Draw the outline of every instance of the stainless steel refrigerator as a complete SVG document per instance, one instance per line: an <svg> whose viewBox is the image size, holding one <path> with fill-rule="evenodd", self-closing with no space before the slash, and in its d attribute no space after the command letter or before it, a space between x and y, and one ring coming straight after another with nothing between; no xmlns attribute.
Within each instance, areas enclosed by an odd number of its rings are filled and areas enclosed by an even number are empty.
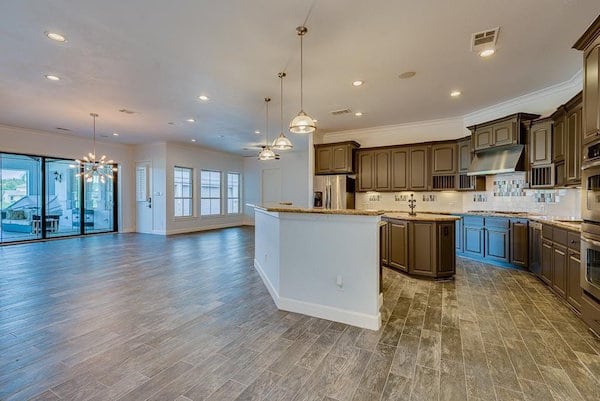
<svg viewBox="0 0 600 401"><path fill-rule="evenodd" d="M345 175L321 175L314 177L313 184L314 198L313 203L313 207L319 208L338 209L355 209L355 179Z"/></svg>

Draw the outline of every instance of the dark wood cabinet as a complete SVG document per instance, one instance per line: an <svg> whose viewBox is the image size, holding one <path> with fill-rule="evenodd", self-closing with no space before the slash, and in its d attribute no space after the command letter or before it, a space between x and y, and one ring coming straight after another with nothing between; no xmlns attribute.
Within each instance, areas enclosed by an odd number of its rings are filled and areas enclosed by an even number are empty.
<svg viewBox="0 0 600 401"><path fill-rule="evenodd" d="M467 172L469 168L472 161L471 140L470 138L466 139L467 140L462 140L457 144L459 161L458 166L458 171L462 173L463 172Z"/></svg>
<svg viewBox="0 0 600 401"><path fill-rule="evenodd" d="M434 272L435 252L435 223L431 222L426 222L416 221L410 223L410 234L412 239L410 257L410 266L409 271L413 274L429 276L433 276Z"/></svg>
<svg viewBox="0 0 600 401"><path fill-rule="evenodd" d="M508 219L500 218L485 218L484 235L484 258L506 263L510 262L510 248L509 225Z"/></svg>
<svg viewBox="0 0 600 401"><path fill-rule="evenodd" d="M455 272L455 268L456 250L454 244L456 240L455 231L455 226L456 222L453 223L447 222L434 224L434 229L437 229L436 250L437 252L436 275L444 274L447 275L453 275Z"/></svg>
<svg viewBox="0 0 600 401"><path fill-rule="evenodd" d="M570 249L569 253L567 269L567 300L577 311L581 311L582 295L582 289L580 285L580 278L581 262L580 253Z"/></svg>
<svg viewBox="0 0 600 401"><path fill-rule="evenodd" d="M560 108L559 110L552 115L554 122L554 126L552 138L552 159L554 163L564 160L565 156L565 117L566 117L564 109Z"/></svg>
<svg viewBox="0 0 600 401"><path fill-rule="evenodd" d="M447 143L443 144L436 144L431 146L432 164L432 174L447 175L454 175L457 171L457 163L456 150L457 148L456 143Z"/></svg>
<svg viewBox="0 0 600 401"><path fill-rule="evenodd" d="M412 190L429 190L428 153L428 146L419 146L417 147L411 147L409 151L409 161L410 165L409 178L410 178L409 187Z"/></svg>
<svg viewBox="0 0 600 401"><path fill-rule="evenodd" d="M561 245L555 243L553 247L553 264L552 285L554 290L562 297L566 297L567 275L567 248Z"/></svg>
<svg viewBox="0 0 600 401"><path fill-rule="evenodd" d="M468 127L472 134L473 150L477 152L483 150L493 147L499 147L514 144L525 143L526 140L525 135L527 128L525 124L532 120L539 118L540 116L536 114L522 113L516 113L502 118Z"/></svg>
<svg viewBox="0 0 600 401"><path fill-rule="evenodd" d="M315 154L315 175L340 174L349 174L355 172L355 154L356 150L360 145L353 141L344 142L331 144L320 144L314 146Z"/></svg>
<svg viewBox="0 0 600 401"><path fill-rule="evenodd" d="M395 148L391 150L391 191L405 191L409 189L409 176L408 178L409 167L408 163L409 157L409 149L405 147L403 148Z"/></svg>
<svg viewBox="0 0 600 401"><path fill-rule="evenodd" d="M529 225L529 247L528 251L529 255L529 270L537 276L541 276L541 254L542 238L541 225L538 223L533 223Z"/></svg>
<svg viewBox="0 0 600 401"><path fill-rule="evenodd" d="M582 137L582 126L581 122L582 118L582 110L580 101L581 97L579 95L579 101L577 106L573 109L568 111L566 118L566 126L565 145L566 149L565 158L565 163L566 181L567 185L578 185L581 181L581 159L582 147L581 143Z"/></svg>
<svg viewBox="0 0 600 401"><path fill-rule="evenodd" d="M517 143L517 131L516 126L518 120L514 119L509 121L498 123L493 126L493 146L500 146L507 145Z"/></svg>
<svg viewBox="0 0 600 401"><path fill-rule="evenodd" d="M553 246L552 241L542 238L541 261L541 272L540 279L548 285L552 285L552 274L553 264L552 260L553 252Z"/></svg>
<svg viewBox="0 0 600 401"><path fill-rule="evenodd" d="M385 149L381 150L375 150L373 154L374 162L374 183L375 181L374 190L377 191L389 191L391 188L391 163L390 158L391 154L389 149Z"/></svg>
<svg viewBox="0 0 600 401"><path fill-rule="evenodd" d="M473 146L474 150L481 150L489 148L493 146L492 133L492 129L491 125L486 127L478 128L473 132Z"/></svg>
<svg viewBox="0 0 600 401"><path fill-rule="evenodd" d="M525 219L517 219L511 220L510 237L510 262L514 265L526 268L529 264L529 222Z"/></svg>
<svg viewBox="0 0 600 401"><path fill-rule="evenodd" d="M582 48L576 47L580 50L584 50L584 88L583 95L584 99L583 114L583 132L582 139L583 143L588 143L596 139L600 136L600 63L600 36L597 36L595 40L590 43L582 44Z"/></svg>
<svg viewBox="0 0 600 401"><path fill-rule="evenodd" d="M463 252L463 218L461 217L460 219L455 222L455 238L456 250L459 254Z"/></svg>
<svg viewBox="0 0 600 401"><path fill-rule="evenodd" d="M375 186L374 183L374 151L370 150L362 150L357 152L358 164L357 187L357 191L373 191Z"/></svg>
<svg viewBox="0 0 600 401"><path fill-rule="evenodd" d="M389 261L389 222L382 222L382 224L380 227L380 265L388 265Z"/></svg>
<svg viewBox="0 0 600 401"><path fill-rule="evenodd" d="M531 124L529 135L529 148L530 164L534 166L547 165L552 163L552 136L553 120L550 118L543 118L545 119L534 120Z"/></svg>
<svg viewBox="0 0 600 401"><path fill-rule="evenodd" d="M405 221L391 220L389 223L389 256L388 265L404 271L408 271L408 231L409 223Z"/></svg>

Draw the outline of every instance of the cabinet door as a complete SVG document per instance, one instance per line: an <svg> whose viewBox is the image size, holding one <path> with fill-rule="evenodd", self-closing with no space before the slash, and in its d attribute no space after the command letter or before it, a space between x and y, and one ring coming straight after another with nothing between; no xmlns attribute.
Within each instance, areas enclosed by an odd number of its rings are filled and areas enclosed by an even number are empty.
<svg viewBox="0 0 600 401"><path fill-rule="evenodd" d="M473 135L474 147L475 150L479 150L488 148L493 145L492 132L492 127L490 126L488 127L484 127L476 129Z"/></svg>
<svg viewBox="0 0 600 401"><path fill-rule="evenodd" d="M552 155L553 162L564 160L565 154L565 117L561 116L554 121L554 126L552 139L553 151L553 157Z"/></svg>
<svg viewBox="0 0 600 401"><path fill-rule="evenodd" d="M580 284L580 267L581 269L580 253L573 251L569 251L568 267L567 278L567 300L576 310L581 311L582 294L582 290Z"/></svg>
<svg viewBox="0 0 600 401"><path fill-rule="evenodd" d="M553 263L552 286L557 293L563 297L566 297L567 277L567 266L568 262L567 257L567 248L561 245L554 243L553 248Z"/></svg>
<svg viewBox="0 0 600 401"><path fill-rule="evenodd" d="M464 234L463 238L464 242L464 253L472 256L483 257L484 253L483 232L483 227L467 226L465 224L464 230Z"/></svg>
<svg viewBox="0 0 600 401"><path fill-rule="evenodd" d="M567 116L566 133L566 152L565 159L567 184L578 184L581 180L581 145L582 131L581 127L582 109L578 107L577 109L570 111Z"/></svg>
<svg viewBox="0 0 600 401"><path fill-rule="evenodd" d="M463 219L461 218L455 222L455 236L456 252L461 253L463 252Z"/></svg>
<svg viewBox="0 0 600 401"><path fill-rule="evenodd" d="M583 95L584 100L583 135L583 142L587 143L596 138L600 132L600 65L599 61L600 53L600 43L596 43L592 48L585 53L584 58L584 91Z"/></svg>
<svg viewBox="0 0 600 401"><path fill-rule="evenodd" d="M507 229L492 227L485 227L485 257L490 259L508 263L510 259L509 238L509 230Z"/></svg>
<svg viewBox="0 0 600 401"><path fill-rule="evenodd" d="M435 254L435 223L429 222L416 221L410 223L410 240L411 246L410 253L409 272L421 275L429 275L433 276L435 273L435 265L436 261Z"/></svg>
<svg viewBox="0 0 600 401"><path fill-rule="evenodd" d="M408 148L391 149L391 191L403 191L408 190L409 184L409 166L408 162L409 158L409 153Z"/></svg>
<svg viewBox="0 0 600 401"><path fill-rule="evenodd" d="M546 284L551 285L552 281L552 273L553 265L552 260L553 254L553 250L552 241L542 240L541 263L541 275L540 277Z"/></svg>
<svg viewBox="0 0 600 401"><path fill-rule="evenodd" d="M459 172L467 172L472 160L471 145L471 141L469 140L467 141L463 141L458 143L459 163Z"/></svg>
<svg viewBox="0 0 600 401"><path fill-rule="evenodd" d="M529 270L537 276L540 277L541 273L541 230L530 226L529 230Z"/></svg>
<svg viewBox="0 0 600 401"><path fill-rule="evenodd" d="M389 223L384 223L380 228L380 265L387 266L389 262Z"/></svg>
<svg viewBox="0 0 600 401"><path fill-rule="evenodd" d="M439 145L433 145L431 149L432 157L432 174L455 174L457 169L456 150L456 144L441 144Z"/></svg>
<svg viewBox="0 0 600 401"><path fill-rule="evenodd" d="M373 151L358 151L358 191L370 191L374 190L374 170Z"/></svg>
<svg viewBox="0 0 600 401"><path fill-rule="evenodd" d="M341 173L348 172L352 172L351 158L351 154L352 150L350 146L346 145L338 145L332 147L332 171Z"/></svg>
<svg viewBox="0 0 600 401"><path fill-rule="evenodd" d="M454 245L455 241L455 223L453 222L436 223L438 234L436 247L437 249L437 261L435 264L437 268L436 274L439 275L444 273L449 274L455 274L456 250Z"/></svg>
<svg viewBox="0 0 600 401"><path fill-rule="evenodd" d="M330 173L332 169L332 147L324 146L326 147L320 147L316 148L316 158L315 174L323 174Z"/></svg>
<svg viewBox="0 0 600 401"><path fill-rule="evenodd" d="M408 271L408 230L409 224L407 222L391 220L389 223L389 256L388 265L404 271Z"/></svg>
<svg viewBox="0 0 600 401"><path fill-rule="evenodd" d="M391 182L390 175L390 150L378 150L374 152L374 164L375 166L374 171L375 191L389 191Z"/></svg>
<svg viewBox="0 0 600 401"><path fill-rule="evenodd" d="M511 250L510 255L512 264L522 267L528 267L529 252L528 233L529 232L527 220L517 220L511 222L511 229L510 236Z"/></svg>
<svg viewBox="0 0 600 401"><path fill-rule="evenodd" d="M552 161L551 146L552 136L552 123L549 121L532 125L530 133L530 161L532 165L543 165L550 164Z"/></svg>
<svg viewBox="0 0 600 401"><path fill-rule="evenodd" d="M492 126L493 130L493 135L492 139L493 143L493 146L499 146L511 144L516 143L516 122L512 121L509 121L496 124Z"/></svg>
<svg viewBox="0 0 600 401"><path fill-rule="evenodd" d="M428 149L425 145L421 147L414 147L410 148L410 169L409 173L410 181L410 190L428 190L428 180L429 176L428 171Z"/></svg>

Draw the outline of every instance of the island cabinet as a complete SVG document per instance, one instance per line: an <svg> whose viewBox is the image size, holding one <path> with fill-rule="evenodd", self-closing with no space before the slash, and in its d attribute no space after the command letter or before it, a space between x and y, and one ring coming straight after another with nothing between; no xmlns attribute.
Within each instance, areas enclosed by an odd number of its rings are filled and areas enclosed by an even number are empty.
<svg viewBox="0 0 600 401"><path fill-rule="evenodd" d="M559 296L568 301L571 306L577 311L581 311L582 295L580 284L580 234L574 231L570 231L562 228L554 227L548 224L543 224L542 229L542 243L540 279L544 282Z"/></svg>
<svg viewBox="0 0 600 401"><path fill-rule="evenodd" d="M583 127L582 140L584 144L597 140L600 136L600 37L600 15L573 46L575 49L583 51L583 66L584 74L583 97L584 106L582 123Z"/></svg>
<svg viewBox="0 0 600 401"><path fill-rule="evenodd" d="M359 143L352 141L343 142L330 144L320 144L314 146L315 152L315 175L341 174L349 174L355 172L355 155L356 149L360 147Z"/></svg>
<svg viewBox="0 0 600 401"><path fill-rule="evenodd" d="M516 113L502 118L468 127L472 134L472 142L474 151L484 150L495 147L499 147L507 145L525 143L525 139L526 128L525 123L541 116L535 114L521 113Z"/></svg>
<svg viewBox="0 0 600 401"><path fill-rule="evenodd" d="M387 255L381 257L382 264L412 275L437 278L455 275L455 221L432 221L415 219L405 220L390 218L383 218L387 223L387 234L381 235L382 241L388 240L387 246L380 249L387 249Z"/></svg>

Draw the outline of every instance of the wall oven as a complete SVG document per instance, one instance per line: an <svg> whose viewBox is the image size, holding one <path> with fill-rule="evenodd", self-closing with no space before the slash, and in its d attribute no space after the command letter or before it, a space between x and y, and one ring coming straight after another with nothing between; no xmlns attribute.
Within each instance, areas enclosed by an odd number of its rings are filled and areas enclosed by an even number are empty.
<svg viewBox="0 0 600 401"><path fill-rule="evenodd" d="M600 141L596 141L585 146L584 151L582 165L582 219L588 221L600 224Z"/></svg>
<svg viewBox="0 0 600 401"><path fill-rule="evenodd" d="M585 223L582 225L581 244L581 286L583 290L600 301L600 225L591 223Z"/></svg>

